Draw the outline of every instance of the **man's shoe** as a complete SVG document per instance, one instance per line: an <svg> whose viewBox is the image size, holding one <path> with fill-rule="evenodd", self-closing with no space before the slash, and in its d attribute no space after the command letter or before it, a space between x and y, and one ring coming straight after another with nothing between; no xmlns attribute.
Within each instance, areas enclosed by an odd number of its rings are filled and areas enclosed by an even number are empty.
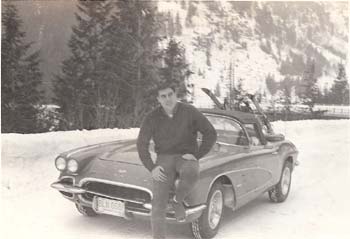
<svg viewBox="0 0 350 239"><path fill-rule="evenodd" d="M186 211L184 206L182 202L178 202L175 198L175 195L172 200L172 202L175 213L176 220L179 222L184 222L186 219Z"/></svg>

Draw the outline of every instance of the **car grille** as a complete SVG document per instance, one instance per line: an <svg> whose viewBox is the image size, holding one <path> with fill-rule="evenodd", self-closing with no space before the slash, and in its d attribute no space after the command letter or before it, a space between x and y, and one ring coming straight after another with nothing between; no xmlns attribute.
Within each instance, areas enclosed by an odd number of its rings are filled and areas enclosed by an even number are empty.
<svg viewBox="0 0 350 239"><path fill-rule="evenodd" d="M88 192L84 193L82 196L84 199L91 202L94 196L98 195L101 196L111 198L128 201L142 204L151 202L151 197L150 193L145 190L135 188L131 188L126 186L115 185L101 182L88 181L83 184L82 188L86 189Z"/></svg>

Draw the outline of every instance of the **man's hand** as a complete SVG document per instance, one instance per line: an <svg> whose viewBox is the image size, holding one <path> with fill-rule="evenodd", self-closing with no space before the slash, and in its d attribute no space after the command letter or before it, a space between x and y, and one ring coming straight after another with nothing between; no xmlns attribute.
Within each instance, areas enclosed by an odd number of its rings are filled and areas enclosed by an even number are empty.
<svg viewBox="0 0 350 239"><path fill-rule="evenodd" d="M185 154L181 156L183 157L182 158L189 161L197 161L196 157L192 154Z"/></svg>
<svg viewBox="0 0 350 239"><path fill-rule="evenodd" d="M156 166L152 171L152 178L157 181L164 182L168 179L167 178L165 174L164 175L164 171L163 167L159 166Z"/></svg>

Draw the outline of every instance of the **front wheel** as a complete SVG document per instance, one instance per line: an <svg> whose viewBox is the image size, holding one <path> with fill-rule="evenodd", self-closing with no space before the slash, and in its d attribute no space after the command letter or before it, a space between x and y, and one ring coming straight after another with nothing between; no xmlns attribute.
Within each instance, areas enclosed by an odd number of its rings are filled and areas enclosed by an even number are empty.
<svg viewBox="0 0 350 239"><path fill-rule="evenodd" d="M217 234L222 217L223 210L224 204L224 192L223 187L221 183L215 183L211 189L208 197L207 204L206 208L200 217L191 223L191 227L193 235L196 239L212 238Z"/></svg>
<svg viewBox="0 0 350 239"><path fill-rule="evenodd" d="M286 161L282 170L282 174L279 183L275 185L273 189L272 189L268 192L270 200L273 202L278 202L276 203L284 202L288 196L291 187L292 171L292 164L290 161Z"/></svg>
<svg viewBox="0 0 350 239"><path fill-rule="evenodd" d="M97 214L92 208L80 205L81 204L76 203L75 205L79 213L83 214L82 215L90 217L97 216Z"/></svg>

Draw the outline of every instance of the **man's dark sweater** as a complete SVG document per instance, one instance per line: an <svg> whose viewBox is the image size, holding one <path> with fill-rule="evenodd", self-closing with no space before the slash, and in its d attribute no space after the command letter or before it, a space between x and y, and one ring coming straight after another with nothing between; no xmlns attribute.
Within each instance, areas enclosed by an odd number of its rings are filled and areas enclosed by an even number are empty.
<svg viewBox="0 0 350 239"><path fill-rule="evenodd" d="M146 168L151 172L156 165L152 161L149 149L150 140L153 139L155 146L155 152L158 154L193 154L198 159L199 159L209 152L216 140L217 135L215 129L204 115L194 107L190 105L178 102L175 107L173 117L171 118L167 115L163 108L160 106L147 115L142 124L137 141L137 146L140 159ZM197 132L200 132L203 136L199 149L197 142Z"/></svg>

